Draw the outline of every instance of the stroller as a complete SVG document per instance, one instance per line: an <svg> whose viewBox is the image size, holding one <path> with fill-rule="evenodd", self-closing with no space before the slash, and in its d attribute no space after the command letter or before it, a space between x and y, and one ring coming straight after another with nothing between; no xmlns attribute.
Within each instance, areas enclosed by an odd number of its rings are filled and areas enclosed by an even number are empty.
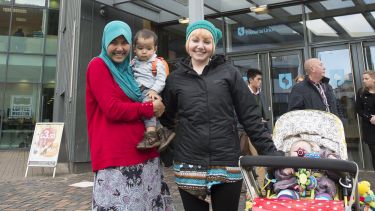
<svg viewBox="0 0 375 211"><path fill-rule="evenodd" d="M354 203L358 198L357 184L358 178L358 167L356 163L351 161L347 161L348 156L346 146L343 126L339 118L332 114L327 112L314 110L299 110L289 112L283 115L277 120L273 133L273 138L276 148L285 152L286 156L281 158L272 156L244 156L240 158L239 163L248 192L247 207L251 211L272 210L346 210L360 210L359 203ZM260 184L258 177L254 171L254 167L268 167L264 182L266 185ZM328 183L325 182L328 177Z"/></svg>

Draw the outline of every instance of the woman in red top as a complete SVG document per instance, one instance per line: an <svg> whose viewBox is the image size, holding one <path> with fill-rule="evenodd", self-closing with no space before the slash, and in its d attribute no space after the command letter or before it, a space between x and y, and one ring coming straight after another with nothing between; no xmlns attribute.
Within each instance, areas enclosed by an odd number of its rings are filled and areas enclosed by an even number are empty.
<svg viewBox="0 0 375 211"><path fill-rule="evenodd" d="M161 115L164 111L164 106L160 99L144 103L140 103L140 91L130 69L129 62L130 62L129 53L131 49L131 29L126 23L119 21L111 21L104 29L100 55L92 59L88 66L86 78L86 106L90 152L93 170L95 174L93 192L92 210L174 210L167 185L162 179L162 170L157 149L137 150L136 146L142 140L145 129L143 119Z"/></svg>

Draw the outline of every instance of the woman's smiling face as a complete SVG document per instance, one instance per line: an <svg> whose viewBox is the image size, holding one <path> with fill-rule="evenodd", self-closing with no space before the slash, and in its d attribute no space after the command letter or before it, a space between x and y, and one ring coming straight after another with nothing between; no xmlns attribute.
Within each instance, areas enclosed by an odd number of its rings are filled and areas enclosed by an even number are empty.
<svg viewBox="0 0 375 211"><path fill-rule="evenodd" d="M198 29L194 31L193 31L189 37L189 39L187 44L186 49L191 58L197 62L202 63L208 62L209 58L213 55L214 49L214 42L213 38L211 34L208 30L204 29Z"/></svg>
<svg viewBox="0 0 375 211"><path fill-rule="evenodd" d="M107 51L107 53L109 57L113 62L118 63L122 63L129 54L130 50L130 45L122 35L121 35L112 40L111 42L108 46Z"/></svg>

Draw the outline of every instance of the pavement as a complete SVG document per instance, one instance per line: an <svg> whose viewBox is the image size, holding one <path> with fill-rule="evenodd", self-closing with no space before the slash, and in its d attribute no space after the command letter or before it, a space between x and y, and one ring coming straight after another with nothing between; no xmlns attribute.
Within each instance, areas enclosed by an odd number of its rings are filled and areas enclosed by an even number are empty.
<svg viewBox="0 0 375 211"><path fill-rule="evenodd" d="M27 178L24 177L28 155L28 151L10 150L0 150L0 210L8 211L31 210L75 210L79 211L86 210L90 210L91 206L91 197L92 187L74 187L69 185L81 182L89 182L93 181L93 173L90 172L81 174L70 174L65 164L58 164L56 172L56 177L52 179L52 168L46 168L34 167L30 168ZM173 171L169 168L165 168L164 171L166 181L168 184L173 198L175 207L177 211L184 211L182 204L176 185L174 184ZM367 180L371 182L374 190L375 184L375 172L360 171L360 176L361 180ZM245 205L244 198L244 193L241 193L240 206L238 210L244 210Z"/></svg>

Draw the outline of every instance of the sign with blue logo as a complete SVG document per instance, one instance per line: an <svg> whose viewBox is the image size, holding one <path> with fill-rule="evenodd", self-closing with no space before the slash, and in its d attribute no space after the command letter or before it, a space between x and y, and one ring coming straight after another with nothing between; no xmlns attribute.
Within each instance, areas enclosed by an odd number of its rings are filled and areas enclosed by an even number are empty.
<svg viewBox="0 0 375 211"><path fill-rule="evenodd" d="M279 84L280 88L286 90L292 87L292 74L290 73L283 73L279 74Z"/></svg>
<svg viewBox="0 0 375 211"><path fill-rule="evenodd" d="M237 32L239 37L240 36L244 36L245 34L245 28L243 27L238 27Z"/></svg>
<svg viewBox="0 0 375 211"><path fill-rule="evenodd" d="M326 71L328 72L328 76L330 79L329 83L332 87L333 89L337 88L342 85L343 85L345 81L344 76L344 70L342 69L334 69Z"/></svg>

